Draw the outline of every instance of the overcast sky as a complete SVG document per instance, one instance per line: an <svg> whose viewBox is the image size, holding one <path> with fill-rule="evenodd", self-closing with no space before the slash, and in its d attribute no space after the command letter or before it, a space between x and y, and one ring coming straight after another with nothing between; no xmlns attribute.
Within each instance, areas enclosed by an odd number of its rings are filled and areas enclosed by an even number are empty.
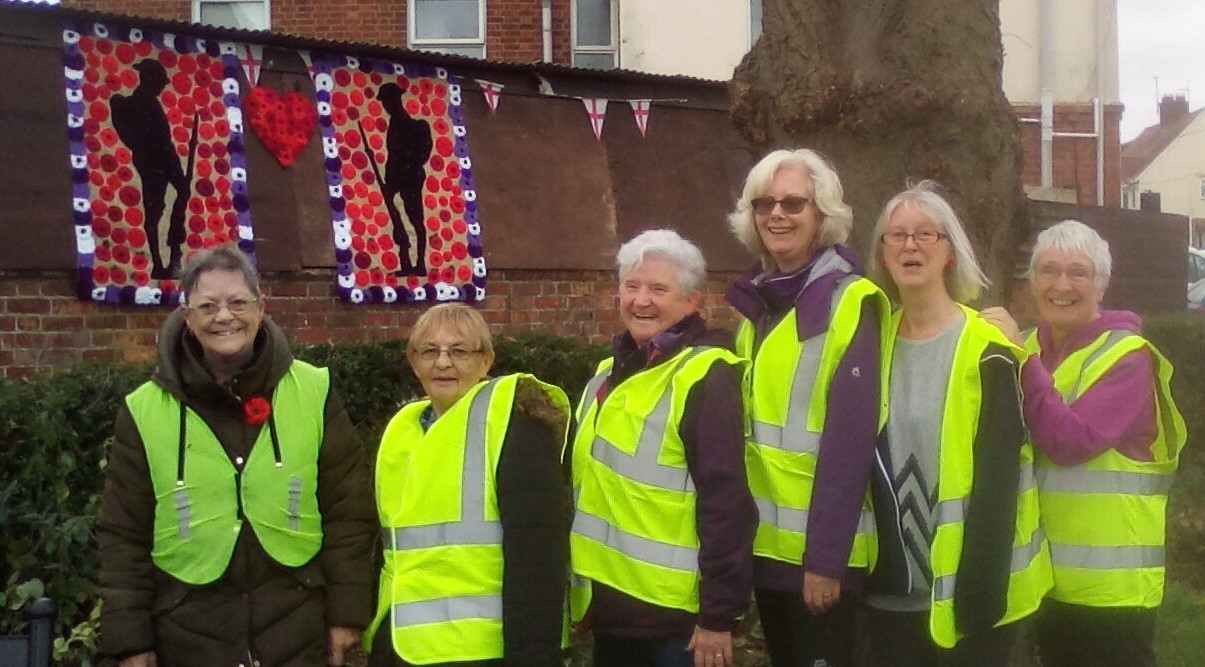
<svg viewBox="0 0 1205 667"><path fill-rule="evenodd" d="M1120 95L1125 108L1121 123L1121 139L1123 143L1133 138L1143 129L1158 122L1156 83L1159 95L1182 93L1188 94L1190 111L1200 107L1205 99L1205 3L1201 0L1118 0L1118 27Z"/></svg>

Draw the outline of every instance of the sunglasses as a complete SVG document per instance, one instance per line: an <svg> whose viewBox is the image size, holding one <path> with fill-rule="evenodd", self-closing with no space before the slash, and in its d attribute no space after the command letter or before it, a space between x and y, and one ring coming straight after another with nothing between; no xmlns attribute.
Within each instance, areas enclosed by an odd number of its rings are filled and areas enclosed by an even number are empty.
<svg viewBox="0 0 1205 667"><path fill-rule="evenodd" d="M776 199L769 197L762 197L751 200L750 204L755 213L759 215L768 215L772 213L776 205L781 205L782 209L785 214L792 215L802 212L813 200L806 197L798 196L789 196L781 199Z"/></svg>

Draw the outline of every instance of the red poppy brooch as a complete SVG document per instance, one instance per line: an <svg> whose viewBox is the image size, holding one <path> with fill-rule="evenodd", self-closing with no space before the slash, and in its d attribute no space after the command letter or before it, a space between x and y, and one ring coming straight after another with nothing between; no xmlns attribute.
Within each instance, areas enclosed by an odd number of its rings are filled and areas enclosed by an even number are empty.
<svg viewBox="0 0 1205 667"><path fill-rule="evenodd" d="M246 423L252 426L258 426L267 422L271 415L271 403L267 400L261 397L254 397L244 402L243 406Z"/></svg>

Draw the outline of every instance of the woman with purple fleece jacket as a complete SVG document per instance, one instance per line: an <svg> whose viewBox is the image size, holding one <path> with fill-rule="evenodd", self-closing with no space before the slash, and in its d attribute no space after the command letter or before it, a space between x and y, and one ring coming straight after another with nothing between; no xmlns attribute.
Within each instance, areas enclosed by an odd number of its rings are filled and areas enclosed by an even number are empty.
<svg viewBox="0 0 1205 667"><path fill-rule="evenodd" d="M1170 393L1171 365L1140 333L1140 320L1134 313L1099 309L1112 269L1108 245L1093 229L1069 219L1038 234L1030 264L1029 277L1041 324L1025 340L1011 317L1002 307L985 310L983 315L1031 353L1021 372L1025 417L1039 455L1036 461L1043 524L1050 542L1055 584L1038 615L1037 636L1043 664L1062 667L1126 665L1153 667L1155 617L1163 598L1165 517L1168 488L1186 437L1185 426Z"/></svg>
<svg viewBox="0 0 1205 667"><path fill-rule="evenodd" d="M752 573L751 547L756 510L747 487L743 457L744 431L741 378L748 363L729 352L730 334L709 330L698 311L706 266L698 248L671 230L647 230L618 249L619 313L626 331L615 338L613 357L604 360L582 396L573 441L573 477L576 508L570 542L574 574L591 582L592 598L583 625L594 632L593 663L595 667L723 667L733 665L732 634L749 603ZM574 620L582 616L581 599L574 596Z"/></svg>
<svg viewBox="0 0 1205 667"><path fill-rule="evenodd" d="M734 234L761 261L731 287L727 300L745 317L737 334L736 353L753 360L748 392L752 431L745 453L749 484L760 514L754 545L754 589L771 661L774 667L846 666L852 662L856 599L873 552L874 523L865 500L876 440L884 416L880 376L880 339L889 304L880 289L859 275L855 256L844 245L853 223L836 171L818 153L803 149L771 152L752 168L729 222Z"/></svg>

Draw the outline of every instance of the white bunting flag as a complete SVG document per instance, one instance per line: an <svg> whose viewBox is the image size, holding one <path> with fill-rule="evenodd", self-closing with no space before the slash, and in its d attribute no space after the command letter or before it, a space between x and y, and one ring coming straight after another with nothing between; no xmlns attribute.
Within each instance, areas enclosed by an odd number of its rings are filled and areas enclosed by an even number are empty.
<svg viewBox="0 0 1205 667"><path fill-rule="evenodd" d="M638 100L628 100L632 108L634 119L642 137L646 135L647 126L650 112L651 103L651 99L642 99Z"/></svg>
<svg viewBox="0 0 1205 667"><path fill-rule="evenodd" d="M479 79L475 79L481 89L491 114L496 112L500 97L500 93L504 86L501 84Z"/></svg>
<svg viewBox="0 0 1205 667"><path fill-rule="evenodd" d="M580 98L585 106L596 139L601 140L601 134L605 118L606 108L609 100L602 98Z"/></svg>
<svg viewBox="0 0 1205 667"><path fill-rule="evenodd" d="M303 60L312 82L314 81L315 75L315 69L311 52L307 50L299 50L298 53Z"/></svg>
<svg viewBox="0 0 1205 667"><path fill-rule="evenodd" d="M257 86L263 64L263 45L244 44L239 55L239 60L249 85L253 87Z"/></svg>

